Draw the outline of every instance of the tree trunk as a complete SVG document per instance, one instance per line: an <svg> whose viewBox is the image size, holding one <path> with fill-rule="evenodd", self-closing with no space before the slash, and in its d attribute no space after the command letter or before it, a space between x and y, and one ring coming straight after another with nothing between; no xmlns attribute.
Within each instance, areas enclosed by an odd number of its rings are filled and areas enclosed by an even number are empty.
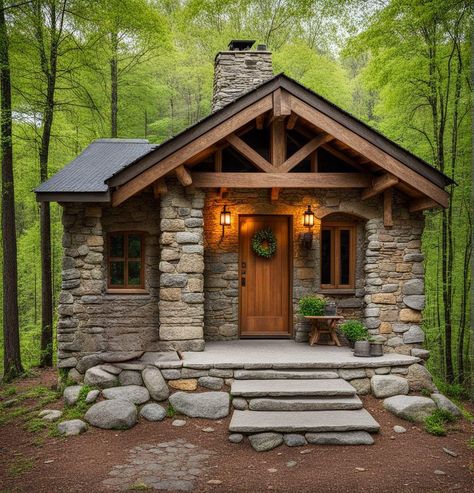
<svg viewBox="0 0 474 493"><path fill-rule="evenodd" d="M11 81L10 76L8 35L5 21L4 2L0 0L0 71L1 105L0 109L1 117L1 147L2 181L2 236L3 258L3 325L4 347L4 380L9 381L23 372L21 362L19 332L17 260L17 249L15 219L14 183L13 168L12 129L11 96Z"/></svg>
<svg viewBox="0 0 474 493"><path fill-rule="evenodd" d="M110 33L111 41L111 48L112 52L110 60L111 86L111 138L117 138L118 132L118 61L118 37L117 33Z"/></svg>
<svg viewBox="0 0 474 493"><path fill-rule="evenodd" d="M50 217L50 204L47 202L42 202L40 208L40 231L41 239L40 243L41 255L42 289L42 318L41 345L40 366L44 367L53 365L53 310L52 287L51 262L51 240Z"/></svg>

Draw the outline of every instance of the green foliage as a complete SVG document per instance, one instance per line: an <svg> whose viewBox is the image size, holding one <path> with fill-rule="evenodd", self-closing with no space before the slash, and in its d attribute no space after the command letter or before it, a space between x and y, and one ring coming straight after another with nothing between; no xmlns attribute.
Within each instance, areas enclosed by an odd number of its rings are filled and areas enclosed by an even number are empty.
<svg viewBox="0 0 474 493"><path fill-rule="evenodd" d="M319 316L324 315L325 308L326 304L326 300L322 298L316 296L312 296L308 295L309 296L305 296L299 300L299 313L304 316Z"/></svg>
<svg viewBox="0 0 474 493"><path fill-rule="evenodd" d="M433 435L438 436L446 436L447 432L445 425L452 422L456 421L456 417L449 412L441 409L437 409L430 414L424 421L424 427L427 432Z"/></svg>
<svg viewBox="0 0 474 493"><path fill-rule="evenodd" d="M264 258L271 258L275 253L277 249L277 241L273 231L269 228L255 232L251 243L253 252L257 255Z"/></svg>
<svg viewBox="0 0 474 493"><path fill-rule="evenodd" d="M176 414L176 412L174 408L171 403L168 403L168 406L166 412L168 417L173 418Z"/></svg>
<svg viewBox="0 0 474 493"><path fill-rule="evenodd" d="M368 337L368 332L366 327L360 321L354 320L349 320L340 325L340 329L341 331L349 341L354 342L362 340L366 340Z"/></svg>

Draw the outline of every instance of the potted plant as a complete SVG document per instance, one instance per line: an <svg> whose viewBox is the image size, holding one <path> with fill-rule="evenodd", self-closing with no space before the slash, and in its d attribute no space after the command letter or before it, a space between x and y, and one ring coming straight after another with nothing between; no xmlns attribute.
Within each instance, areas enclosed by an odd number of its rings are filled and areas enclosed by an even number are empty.
<svg viewBox="0 0 474 493"><path fill-rule="evenodd" d="M369 337L370 351L370 356L375 357L383 356L384 352L384 342L376 339L372 337L370 339Z"/></svg>
<svg viewBox="0 0 474 493"><path fill-rule="evenodd" d="M326 304L326 300L322 298L315 296L309 295L302 297L299 301L299 313L303 316L320 316L324 315L325 311Z"/></svg>
<svg viewBox="0 0 474 493"><path fill-rule="evenodd" d="M360 341L367 340L368 336L368 331L366 327L360 321L354 320L349 320L340 325L340 329L349 342L350 346L353 348L356 341Z"/></svg>

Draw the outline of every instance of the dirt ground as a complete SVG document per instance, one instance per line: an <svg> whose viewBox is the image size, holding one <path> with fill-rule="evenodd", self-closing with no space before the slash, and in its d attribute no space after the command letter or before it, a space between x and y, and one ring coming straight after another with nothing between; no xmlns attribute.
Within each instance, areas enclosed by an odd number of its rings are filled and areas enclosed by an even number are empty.
<svg viewBox="0 0 474 493"><path fill-rule="evenodd" d="M125 431L108 431L91 428L83 435L66 438L50 436L44 431L32 432L24 429L24 418L18 418L0 428L0 493L27 492L83 492L96 493L117 491L103 484L115 465L125 464L132 448L146 444L153 445L182 438L198 447L213 451L202 474L194 484L193 492L328 492L385 492L389 493L428 492L474 492L474 448L468 444L473 435L472 424L465 420L456 424L446 437L432 436L410 423L396 418L384 411L381 402L371 397L364 397L364 405L382 426L373 446L313 446L289 448L284 445L265 453L255 453L248 443L232 444L228 442L228 419L217 421L189 419L183 428L172 427L170 418L156 424L142 420L133 429ZM44 371L32 378L22 380L15 386L19 392L34 385L54 385L56 377L53 371ZM408 429L406 434L395 434L392 429L397 423ZM62 408L61 400L47 405L48 408ZM149 490L144 484L127 490ZM205 432L201 429L210 426L214 428L214 432ZM455 453L454 457L445 452L443 447Z"/></svg>

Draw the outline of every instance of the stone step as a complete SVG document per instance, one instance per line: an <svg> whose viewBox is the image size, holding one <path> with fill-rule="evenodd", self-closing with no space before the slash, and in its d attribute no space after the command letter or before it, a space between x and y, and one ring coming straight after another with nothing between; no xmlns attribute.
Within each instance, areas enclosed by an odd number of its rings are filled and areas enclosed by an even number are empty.
<svg viewBox="0 0 474 493"><path fill-rule="evenodd" d="M358 396L355 395L350 397L325 397L313 398L309 397L291 398L284 397L274 398L258 398L250 399L249 404L249 409L255 411L306 411L329 410L348 410L361 409L363 406L362 402Z"/></svg>
<svg viewBox="0 0 474 493"><path fill-rule="evenodd" d="M264 432L280 432L284 433L303 432L334 432L357 431L378 432L380 427L371 415L364 409L357 410L315 411L302 411L298 412L286 411L234 411L229 428L229 432L250 434Z"/></svg>
<svg viewBox="0 0 474 493"><path fill-rule="evenodd" d="M311 370L234 370L234 379L240 380L261 379L269 380L280 379L335 379L339 378L337 371Z"/></svg>
<svg viewBox="0 0 474 493"><path fill-rule="evenodd" d="M287 380L234 380L231 387L231 395L245 397L278 397L285 396L289 397L294 396L350 396L355 395L356 391L349 383L342 379L293 380L289 379Z"/></svg>

